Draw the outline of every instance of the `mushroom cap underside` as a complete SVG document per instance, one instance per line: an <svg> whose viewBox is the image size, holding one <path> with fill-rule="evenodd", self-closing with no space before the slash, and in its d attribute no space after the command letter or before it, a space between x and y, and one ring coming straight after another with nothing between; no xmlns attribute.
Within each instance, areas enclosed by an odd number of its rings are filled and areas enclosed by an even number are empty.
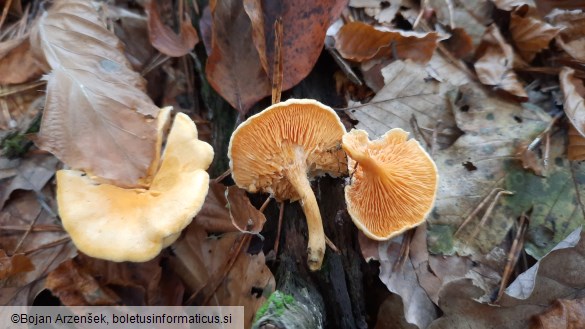
<svg viewBox="0 0 585 329"><path fill-rule="evenodd" d="M370 238L377 240L386 240L422 223L433 207L438 183L438 173L434 162L415 139L408 140L408 133L401 129L397 128L389 131L378 140L370 141L366 132L361 130L353 130L343 137L342 147L348 155L348 168L353 172L350 184L346 186L345 193L347 208L356 226Z"/></svg>
<svg viewBox="0 0 585 329"><path fill-rule="evenodd" d="M278 103L249 118L234 131L231 138L228 153L233 178L238 186L252 192L265 192L273 194L279 200L296 200L300 197L286 178L288 174L301 172L311 178L325 173L335 176L347 173L346 157L340 146L341 139L346 130L334 110L314 100L291 99L284 102Z"/></svg>

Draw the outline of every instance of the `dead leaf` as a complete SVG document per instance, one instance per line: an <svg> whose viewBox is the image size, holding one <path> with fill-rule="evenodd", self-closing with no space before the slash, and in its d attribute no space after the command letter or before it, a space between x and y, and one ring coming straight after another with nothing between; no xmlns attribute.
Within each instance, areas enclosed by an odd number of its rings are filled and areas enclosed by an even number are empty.
<svg viewBox="0 0 585 329"><path fill-rule="evenodd" d="M283 30L282 54L283 58L283 77L282 90L288 90L297 84L309 74L316 62L324 46L326 32L330 24L337 19L346 5L348 0L289 0L279 1L245 0L244 5L252 23L253 41L260 56L262 65L269 78L273 76L273 64L275 60L274 24L277 19L282 18Z"/></svg>
<svg viewBox="0 0 585 329"><path fill-rule="evenodd" d="M441 41L451 53L457 58L463 58L469 55L474 49L473 45L473 41L467 32L462 28L454 28L451 32L450 30L451 35L448 39Z"/></svg>
<svg viewBox="0 0 585 329"><path fill-rule="evenodd" d="M399 127L412 132L411 118L415 116L419 126L429 142L432 138L432 132L437 126L438 121L442 122L437 139L439 146L444 147L448 146L459 136L451 109L447 106L446 93L454 87L447 83L441 83L430 77L428 72L421 66L410 61L396 61L382 69L385 85L368 104L356 106L349 111L352 117L358 120L357 128L366 130L372 139L379 137L392 128Z"/></svg>
<svg viewBox="0 0 585 329"><path fill-rule="evenodd" d="M580 161L585 160L585 137L581 135L573 125L569 123L568 136L569 140L568 142L568 146L567 153L568 151L567 159L575 161Z"/></svg>
<svg viewBox="0 0 585 329"><path fill-rule="evenodd" d="M28 35L0 43L0 84L17 84L26 82L34 79L40 77L43 72L42 68L37 63L30 50L30 44L28 40Z"/></svg>
<svg viewBox="0 0 585 329"><path fill-rule="evenodd" d="M579 79L574 76L575 72L573 69L564 67L559 74L560 85L563 93L564 99L563 103L565 112L575 129L583 136L585 136L585 87L582 80Z"/></svg>
<svg viewBox="0 0 585 329"><path fill-rule="evenodd" d="M487 0L448 1L442 0L428 0L428 6L434 9L440 23L453 29L458 27L463 28L473 41L473 45L477 46L485 32L486 26L492 23L492 18L493 4Z"/></svg>
<svg viewBox="0 0 585 329"><path fill-rule="evenodd" d="M514 53L512 47L506 43L499 30L496 25L490 25L487 30L476 52L478 59L474 65L476 71L479 79L483 84L492 86L496 89L501 89L523 100L527 100L528 96L513 69L514 61Z"/></svg>
<svg viewBox="0 0 585 329"><path fill-rule="evenodd" d="M584 3L580 0L534 0L535 3L541 15L544 16L548 14L556 9L563 10L568 10L566 11L581 9L581 10L585 9Z"/></svg>
<svg viewBox="0 0 585 329"><path fill-rule="evenodd" d="M509 11L511 11L518 7L526 5L531 7L535 7L535 4L533 0L492 0L496 7L502 10Z"/></svg>
<svg viewBox="0 0 585 329"><path fill-rule="evenodd" d="M572 300L560 299L554 302L552 306L546 311L541 314L535 316L532 320L532 324L531 329L577 329L585 327L585 299L581 298L581 299Z"/></svg>
<svg viewBox="0 0 585 329"><path fill-rule="evenodd" d="M581 10L563 10L555 9L546 17L550 24L561 29L560 35L556 39L557 43L572 57L581 63L585 63L585 37L582 32L585 30L585 11Z"/></svg>
<svg viewBox="0 0 585 329"><path fill-rule="evenodd" d="M99 306L110 306L119 305L120 301L117 295L107 288L102 288L94 277L77 265L73 259L62 263L48 275L46 282L46 288L50 290L52 294L58 298L64 306L80 306L84 305Z"/></svg>
<svg viewBox="0 0 585 329"><path fill-rule="evenodd" d="M173 57L180 57L185 55L192 50L199 40L197 33L188 15L180 22L180 33L176 34L171 28L165 25L161 20L156 0L151 0L145 5L145 9L148 16L148 28L150 43L158 50L165 55Z"/></svg>
<svg viewBox="0 0 585 329"><path fill-rule="evenodd" d="M15 254L11 256L7 256L6 252L0 249L0 280L4 280L14 275L19 273L28 272L34 270L34 266L29 258L25 255L21 253Z"/></svg>
<svg viewBox="0 0 585 329"><path fill-rule="evenodd" d="M548 48L550 41L558 35L561 29L548 24L537 18L529 16L523 17L516 12L511 13L510 30L511 34L515 45L523 59L530 63L533 60L536 54L545 49Z"/></svg>
<svg viewBox="0 0 585 329"><path fill-rule="evenodd" d="M245 314L245 328L250 328L257 310L264 302L275 287L275 283L273 275L265 264L263 252L253 255L246 253L246 239L244 233L226 233L218 237L209 236L204 229L192 222L186 229L183 237L176 242L172 247L177 257L172 263L175 270L194 294L191 300L200 305L237 305L244 306Z"/></svg>
<svg viewBox="0 0 585 329"><path fill-rule="evenodd" d="M528 328L532 317L543 312L557 299L575 299L584 297L585 278L581 274L585 267L585 240L582 232L579 228L561 242L560 246L546 256L539 262L521 275L508 287L499 305L493 305L478 303L475 299L485 292L480 288L473 285L470 280L464 279L451 282L442 288L439 297L439 306L444 312L444 316L432 323L429 329L447 329L472 328L485 329L490 328L507 329ZM509 294L517 296L512 298Z"/></svg>
<svg viewBox="0 0 585 329"><path fill-rule="evenodd" d="M214 0L210 4L212 19L212 29L211 52L207 61L206 74L210 84L230 105L243 115L258 101L271 94L271 86L268 76L262 67L258 53L252 41L250 18L247 16L241 1L232 0L228 1L220 1Z"/></svg>
<svg viewBox="0 0 585 329"><path fill-rule="evenodd" d="M0 209L2 209L13 191L18 190L31 190L39 193L42 189L54 175L59 161L51 155L41 154L29 156L20 160L20 163L16 169L18 174L0 187Z"/></svg>
<svg viewBox="0 0 585 329"><path fill-rule="evenodd" d="M258 234L262 229L266 220L264 214L254 207L250 202L245 190L233 185L228 188L225 192L225 197L227 201L226 207L228 208L232 224L239 230L244 233Z"/></svg>
<svg viewBox="0 0 585 329"><path fill-rule="evenodd" d="M439 40L439 36L437 32L420 33L416 32L409 32L397 30L379 30L367 24L359 22L350 22L342 27L336 36L335 46L339 52L344 58L359 62L382 57L390 58L396 56L396 59L404 60L409 59L419 63L427 63L431 58L437 46Z"/></svg>
<svg viewBox="0 0 585 329"><path fill-rule="evenodd" d="M376 19L381 24L387 23L391 23L392 21L400 10L405 7L412 6L411 1L395 0L386 1L382 0L349 0L349 7L360 8L364 8L364 12L368 15Z"/></svg>
<svg viewBox="0 0 585 329"><path fill-rule="evenodd" d="M106 29L97 13L87 1L61 1L54 4L49 11L44 13L36 25L31 35L31 43L41 50L52 69L47 79L47 92L45 109L38 138L36 142L39 147L52 153L72 168L80 169L123 187L139 186L140 179L145 177L155 155L156 145L156 119L158 109L144 92L144 81L141 76L132 70L122 51L121 43L117 37ZM81 42L85 47L78 47Z"/></svg>
<svg viewBox="0 0 585 329"><path fill-rule="evenodd" d="M543 176L543 160L538 157L536 150L530 149L528 143L521 143L517 148L516 156L518 160L522 163L522 167L525 169L530 170L535 174L539 176Z"/></svg>

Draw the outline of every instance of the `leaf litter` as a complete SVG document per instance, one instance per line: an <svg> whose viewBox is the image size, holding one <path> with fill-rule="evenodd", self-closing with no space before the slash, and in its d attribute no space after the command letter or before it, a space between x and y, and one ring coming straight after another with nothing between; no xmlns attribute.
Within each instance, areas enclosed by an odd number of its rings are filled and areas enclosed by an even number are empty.
<svg viewBox="0 0 585 329"><path fill-rule="evenodd" d="M262 1L211 1L209 7L201 10L181 1L174 23L162 19L157 8L150 7L151 39L147 41L146 13L140 8L133 16L143 23L126 30L119 24L131 12L116 6L106 20L87 2L62 0L38 12L39 19L28 37L26 12L12 5L7 22L0 25L0 73L1 83L11 83L10 98L22 88L37 88L33 79L48 72L45 115L36 142L70 167L78 168L122 186L148 186L145 178L156 155L156 120L160 100L177 105L201 123L214 116L199 111L202 106L210 109L209 90L193 76L205 79L243 118L270 94L279 57L274 22L281 21L282 89L297 92L295 85L302 85L331 58L321 54L328 26L341 16L334 50L340 54L335 70L338 94L351 100L341 113L346 124L368 131L373 139L392 128L403 128L421 143L437 163L440 179L437 200L426 224L393 240L382 242L358 239L363 255L378 272L374 275L393 295L370 307L370 326L401 322L404 328L492 328L561 328L582 325L582 249L584 170L579 160L585 159L583 126L583 8L570 3L553 9L548 1L392 1L362 0L272 4ZM22 151L16 161L3 158L0 190L0 301L3 305L29 304L46 288L65 305L245 305L246 327L252 327L255 313L274 289L279 278L272 275L280 255L265 256L259 249L263 239L272 240L276 224L253 205L261 202L236 187L212 183L202 210L175 243L154 260L140 264L107 262L76 254L56 215L52 177L59 164L55 158L34 147ZM15 112L15 103L0 91L1 124L25 136L36 110ZM166 82L156 96L132 67L138 67L153 75L187 83ZM200 21L202 44L197 44L197 35L188 16ZM125 52L122 43L138 50L141 41L149 51ZM185 57L169 60L155 53L153 46L165 55ZM524 229L518 225L520 217L527 223ZM78 48L81 39L88 47ZM210 57L201 56L205 47Z"/></svg>

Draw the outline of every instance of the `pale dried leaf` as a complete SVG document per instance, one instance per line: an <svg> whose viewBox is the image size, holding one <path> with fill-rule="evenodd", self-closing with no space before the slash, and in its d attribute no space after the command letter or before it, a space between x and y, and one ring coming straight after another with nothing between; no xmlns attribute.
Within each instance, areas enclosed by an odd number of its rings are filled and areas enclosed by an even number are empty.
<svg viewBox="0 0 585 329"><path fill-rule="evenodd" d="M564 106L564 111L576 130L583 136L585 136L585 87L582 80L579 79L574 76L575 72L572 68L564 67L559 74L560 83L564 98L563 104Z"/></svg>
<svg viewBox="0 0 585 329"><path fill-rule="evenodd" d="M527 5L531 7L535 7L535 4L533 0L492 0L496 7L502 10L509 11L511 11L515 8L525 5Z"/></svg>
<svg viewBox="0 0 585 329"><path fill-rule="evenodd" d="M585 10L565 10L555 9L547 16L547 20L554 26L562 29L560 34L556 39L557 43L572 57L582 63L585 63L585 36L582 34L585 29Z"/></svg>
<svg viewBox="0 0 585 329"><path fill-rule="evenodd" d="M450 1L440 0L428 0L428 4L436 13L438 19L441 24L451 26L452 29L459 27L463 28L473 41L473 45L477 47L487 27L492 21L493 4L487 0Z"/></svg>
<svg viewBox="0 0 585 329"><path fill-rule="evenodd" d="M441 129L439 133L437 143L442 147L448 146L459 136L451 109L448 106L446 93L453 88L449 83L441 83L430 77L424 67L408 61L396 61L381 70L386 84L369 103L350 110L351 115L360 122L355 127L368 131L371 139L377 138L392 128L399 127L412 132L412 126L410 122L413 116L417 119L418 125L429 141L432 139L432 132L441 120Z"/></svg>
<svg viewBox="0 0 585 329"><path fill-rule="evenodd" d="M528 96L513 69L514 59L514 53L512 47L507 44L496 25L491 25L486 31L481 43L477 50L478 59L474 65L479 79L483 84L492 86L496 89L501 89L521 99L526 100Z"/></svg>
<svg viewBox="0 0 585 329"><path fill-rule="evenodd" d="M123 53L121 44L115 35L106 29L97 13L89 3L84 1L58 1L39 19L32 33L32 44L41 49L52 70L48 77L46 103L37 144L42 148L52 153L72 168L80 169L123 187L139 186L155 156L156 144L156 119L158 109L144 92L144 81L141 76L132 70Z"/></svg>

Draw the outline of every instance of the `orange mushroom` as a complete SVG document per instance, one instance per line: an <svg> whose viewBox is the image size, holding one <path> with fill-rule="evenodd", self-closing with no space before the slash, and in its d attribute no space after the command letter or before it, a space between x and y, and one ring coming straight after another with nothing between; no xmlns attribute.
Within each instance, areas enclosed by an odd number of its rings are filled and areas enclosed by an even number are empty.
<svg viewBox="0 0 585 329"><path fill-rule="evenodd" d="M320 269L325 251L325 237L320 214L316 199L309 183L316 176L327 173L334 176L347 173L345 153L338 147L342 137L346 131L337 114L330 108L314 100L305 100L291 99L285 102L278 103L251 117L239 126L232 135L229 146L228 153L232 175L236 185L251 192L264 192L272 194L278 201L287 200L295 201L300 200L306 217L309 232L308 243L308 266L313 271Z"/></svg>
<svg viewBox="0 0 585 329"><path fill-rule="evenodd" d="M389 131L378 140L370 141L366 132L362 130L353 130L343 136L342 147L349 157L348 166L352 178L350 184L345 187L345 195L348 211L355 225L368 237L375 240L387 240L424 222L426 217L433 207L438 183L438 176L437 169L433 161L416 140L412 139L408 140L408 133L401 129L397 128Z"/></svg>

